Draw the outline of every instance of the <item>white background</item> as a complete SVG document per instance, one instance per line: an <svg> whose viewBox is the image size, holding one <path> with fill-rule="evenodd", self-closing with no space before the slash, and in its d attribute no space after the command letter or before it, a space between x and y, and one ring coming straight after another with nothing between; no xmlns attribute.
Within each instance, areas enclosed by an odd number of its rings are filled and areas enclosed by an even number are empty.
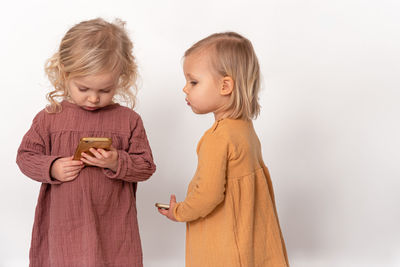
<svg viewBox="0 0 400 267"><path fill-rule="evenodd" d="M194 1L104 1L9 1L0 5L0 60L1 123L0 248L0 266L27 266L32 224L40 184L25 177L15 165L16 151L35 114L46 105L45 94L51 89L43 70L44 61L55 52L63 35L75 23L100 16L109 20L118 17L126 21L140 68L141 86L136 110L142 115L158 168L156 174L149 180L139 185L137 203L145 266L184 266L185 224L171 222L158 215L153 203L168 200L170 193L176 193L178 200L182 200L196 167L196 143L213 122L212 115L195 116L185 104L182 88L184 79L181 68L183 52L196 41L214 32L232 30L243 34L252 41L261 65L263 77L263 90L260 96L263 111L255 123L263 148L264 159L270 170L275 188L278 210L291 264L296 267L355 266L400 266L400 193L400 104L400 2L396 0L352 0Z"/></svg>

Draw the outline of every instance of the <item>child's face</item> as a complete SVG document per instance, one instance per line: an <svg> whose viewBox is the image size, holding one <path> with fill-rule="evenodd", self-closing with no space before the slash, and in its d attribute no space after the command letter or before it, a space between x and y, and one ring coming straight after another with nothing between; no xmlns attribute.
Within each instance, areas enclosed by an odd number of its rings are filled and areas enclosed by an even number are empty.
<svg viewBox="0 0 400 267"><path fill-rule="evenodd" d="M213 112L216 119L219 119L220 115L221 115L219 110L226 102L226 96L221 95L220 91L221 91L223 76L218 76L212 72L212 67L208 56L203 54L194 54L186 57L184 61L183 67L186 83L183 90L186 95L186 100L188 104L196 114L205 114L211 112Z"/></svg>
<svg viewBox="0 0 400 267"><path fill-rule="evenodd" d="M68 80L68 86L69 94L73 102L84 109L92 111L106 106L112 103L113 96L114 96L116 91L118 80L118 76L113 72L101 73L103 74L91 75L82 77L78 77Z"/></svg>

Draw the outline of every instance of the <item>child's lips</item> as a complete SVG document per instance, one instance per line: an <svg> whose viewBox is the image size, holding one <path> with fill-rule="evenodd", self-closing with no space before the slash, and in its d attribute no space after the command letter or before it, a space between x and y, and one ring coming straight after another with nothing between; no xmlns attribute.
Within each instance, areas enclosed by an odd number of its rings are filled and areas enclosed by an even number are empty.
<svg viewBox="0 0 400 267"><path fill-rule="evenodd" d="M84 107L87 111L88 110L92 111L98 109L98 107L94 107L86 106Z"/></svg>
<svg viewBox="0 0 400 267"><path fill-rule="evenodd" d="M185 99L187 103L187 105L191 106L190 105L190 101L189 103L188 99Z"/></svg>

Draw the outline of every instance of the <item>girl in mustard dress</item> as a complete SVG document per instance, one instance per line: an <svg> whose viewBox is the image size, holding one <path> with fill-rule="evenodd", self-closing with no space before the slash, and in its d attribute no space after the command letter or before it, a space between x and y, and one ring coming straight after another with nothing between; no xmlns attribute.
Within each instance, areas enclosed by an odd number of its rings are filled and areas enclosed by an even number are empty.
<svg viewBox="0 0 400 267"><path fill-rule="evenodd" d="M185 52L183 70L187 82L183 90L186 95L186 102L196 114L214 113L215 123L205 133L199 142L197 147L198 165L196 172L189 186L185 201L176 203L175 195L171 196L169 210L159 208L159 212L174 221L187 222L186 243L186 267L285 267L289 265L284 242L279 223L270 175L262 159L260 143L251 121L259 114L258 94L260 86L260 71L258 61L250 41L235 32L214 34L198 42Z"/></svg>

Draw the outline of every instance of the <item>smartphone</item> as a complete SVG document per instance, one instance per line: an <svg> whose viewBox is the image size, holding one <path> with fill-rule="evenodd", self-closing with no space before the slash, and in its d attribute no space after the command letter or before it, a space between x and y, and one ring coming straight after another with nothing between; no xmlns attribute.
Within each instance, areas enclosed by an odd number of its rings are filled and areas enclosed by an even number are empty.
<svg viewBox="0 0 400 267"><path fill-rule="evenodd" d="M158 208L164 209L168 210L170 208L169 204L156 203L155 206Z"/></svg>
<svg viewBox="0 0 400 267"><path fill-rule="evenodd" d="M85 138L81 138L79 143L74 154L73 160L80 160L81 158L81 153L84 152L92 157L93 155L89 150L90 148L94 148L98 149L100 148L105 150L109 150L111 148L112 140L111 138L103 137L83 137Z"/></svg>

